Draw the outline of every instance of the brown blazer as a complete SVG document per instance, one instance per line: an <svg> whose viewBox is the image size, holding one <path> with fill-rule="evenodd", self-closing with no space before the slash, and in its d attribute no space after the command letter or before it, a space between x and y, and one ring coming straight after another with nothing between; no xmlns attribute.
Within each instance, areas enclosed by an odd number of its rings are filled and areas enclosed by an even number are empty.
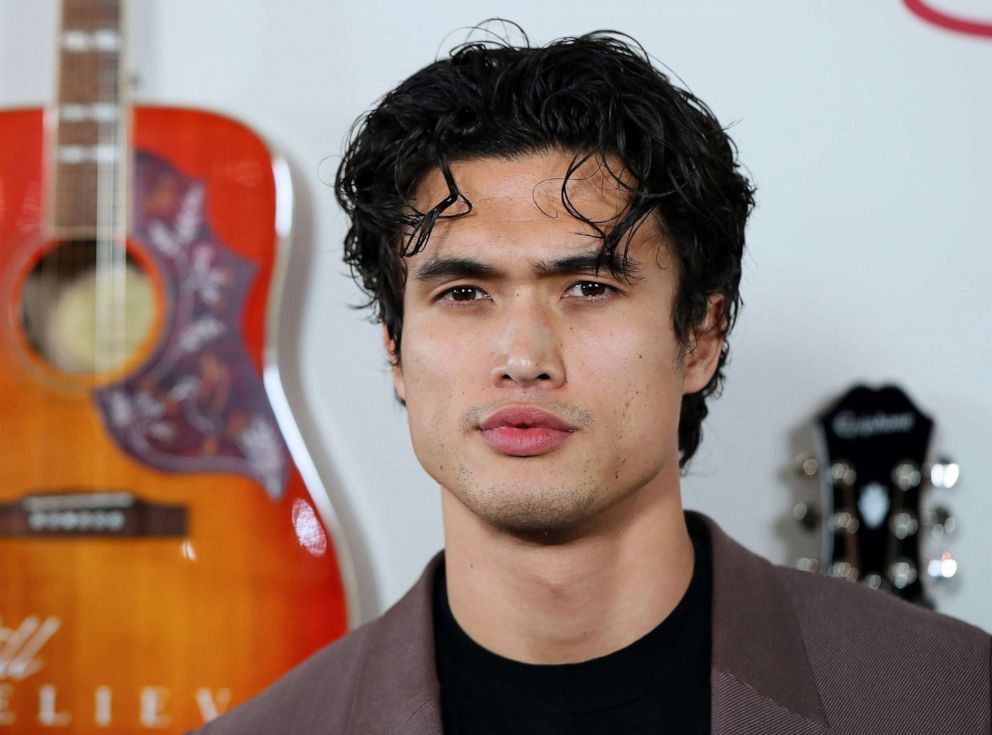
<svg viewBox="0 0 992 735"><path fill-rule="evenodd" d="M718 735L932 734L985 735L992 733L990 678L992 650L987 632L854 584L773 565L734 542L711 519L699 516L711 535L713 568L712 731ZM196 731L196 735L386 735L441 735L441 715L433 649L432 584L439 554L407 595L381 617L361 627L310 658L258 696Z"/></svg>

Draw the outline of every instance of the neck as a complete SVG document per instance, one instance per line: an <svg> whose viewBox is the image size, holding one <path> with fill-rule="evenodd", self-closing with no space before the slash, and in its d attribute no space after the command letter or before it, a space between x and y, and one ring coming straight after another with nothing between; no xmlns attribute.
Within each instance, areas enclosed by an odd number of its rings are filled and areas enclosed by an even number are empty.
<svg viewBox="0 0 992 735"><path fill-rule="evenodd" d="M123 0L62 0L62 16L58 44L58 71L57 96L48 127L48 151L51 206L48 225L52 235L61 239L119 239L126 228L126 183L130 128L125 79L125 30Z"/></svg>
<svg viewBox="0 0 992 735"><path fill-rule="evenodd" d="M547 545L524 541L488 526L445 489L443 496L447 590L453 615L468 636L487 649L509 659L536 664L576 663L607 655L636 641L658 625L673 611L689 586L693 570L693 549L682 513L676 470L673 477L659 477L603 513L592 530L566 543Z"/></svg>

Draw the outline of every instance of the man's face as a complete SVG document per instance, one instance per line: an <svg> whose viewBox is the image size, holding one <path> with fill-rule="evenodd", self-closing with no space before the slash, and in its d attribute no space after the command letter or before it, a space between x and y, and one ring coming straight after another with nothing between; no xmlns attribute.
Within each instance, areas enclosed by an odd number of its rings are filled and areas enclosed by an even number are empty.
<svg viewBox="0 0 992 735"><path fill-rule="evenodd" d="M498 529L526 537L566 538L589 528L605 511L642 492L678 492L677 433L681 396L703 388L713 370L720 337L700 341L700 348L682 359L672 328L672 309L677 283L676 269L656 221L646 221L632 240L629 255L634 271L630 282L594 268L601 241L561 205L561 184L572 154L554 152L507 161L490 158L451 164L455 180L473 209L462 218L438 220L426 249L409 259L404 301L401 365L393 371L397 392L405 399L415 453L427 472L471 512ZM568 197L577 210L606 228L628 200L608 173L593 162L570 177ZM426 177L416 192L417 208L425 212L449 193L442 175L436 170Z"/></svg>

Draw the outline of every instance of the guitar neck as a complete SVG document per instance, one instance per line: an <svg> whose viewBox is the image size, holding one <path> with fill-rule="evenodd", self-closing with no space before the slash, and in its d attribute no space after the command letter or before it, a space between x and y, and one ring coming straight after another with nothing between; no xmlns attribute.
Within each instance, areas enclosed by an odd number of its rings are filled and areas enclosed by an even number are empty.
<svg viewBox="0 0 992 735"><path fill-rule="evenodd" d="M91 239L123 236L127 229L127 208L126 185L129 167L130 120L126 78L125 10L123 0L63 0L61 22L58 40L57 91L55 108L50 113L47 157L49 162L50 188L49 228L56 239Z"/></svg>

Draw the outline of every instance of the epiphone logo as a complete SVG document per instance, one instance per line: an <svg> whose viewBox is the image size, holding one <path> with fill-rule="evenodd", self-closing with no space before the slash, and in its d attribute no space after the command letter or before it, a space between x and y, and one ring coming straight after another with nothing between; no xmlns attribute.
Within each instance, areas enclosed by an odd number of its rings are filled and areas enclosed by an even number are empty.
<svg viewBox="0 0 992 735"><path fill-rule="evenodd" d="M55 616L44 618L32 614L15 627L4 627L0 618L0 727L13 725L17 719L12 707L19 693L15 686L3 680L22 681L44 669L44 660L39 654L45 645L61 627L61 620ZM167 727L173 723L167 709L171 693L167 688L159 686L140 686L136 692L139 705L138 726L142 729L154 729ZM54 684L44 683L38 686L33 696L37 706L34 719L41 726L54 728L67 727L73 722L73 713L63 710L58 703L58 689ZM231 700L231 690L224 688L217 690L201 687L194 690L193 696L204 722L214 719L227 710ZM93 692L92 722L104 728L113 724L113 710L114 692L110 686L97 686Z"/></svg>
<svg viewBox="0 0 992 735"><path fill-rule="evenodd" d="M915 415L911 412L896 414L887 414L880 412L868 415L858 415L851 411L844 411L837 414L831 424L834 433L841 438L847 440L869 438L880 435L911 432L915 425Z"/></svg>

